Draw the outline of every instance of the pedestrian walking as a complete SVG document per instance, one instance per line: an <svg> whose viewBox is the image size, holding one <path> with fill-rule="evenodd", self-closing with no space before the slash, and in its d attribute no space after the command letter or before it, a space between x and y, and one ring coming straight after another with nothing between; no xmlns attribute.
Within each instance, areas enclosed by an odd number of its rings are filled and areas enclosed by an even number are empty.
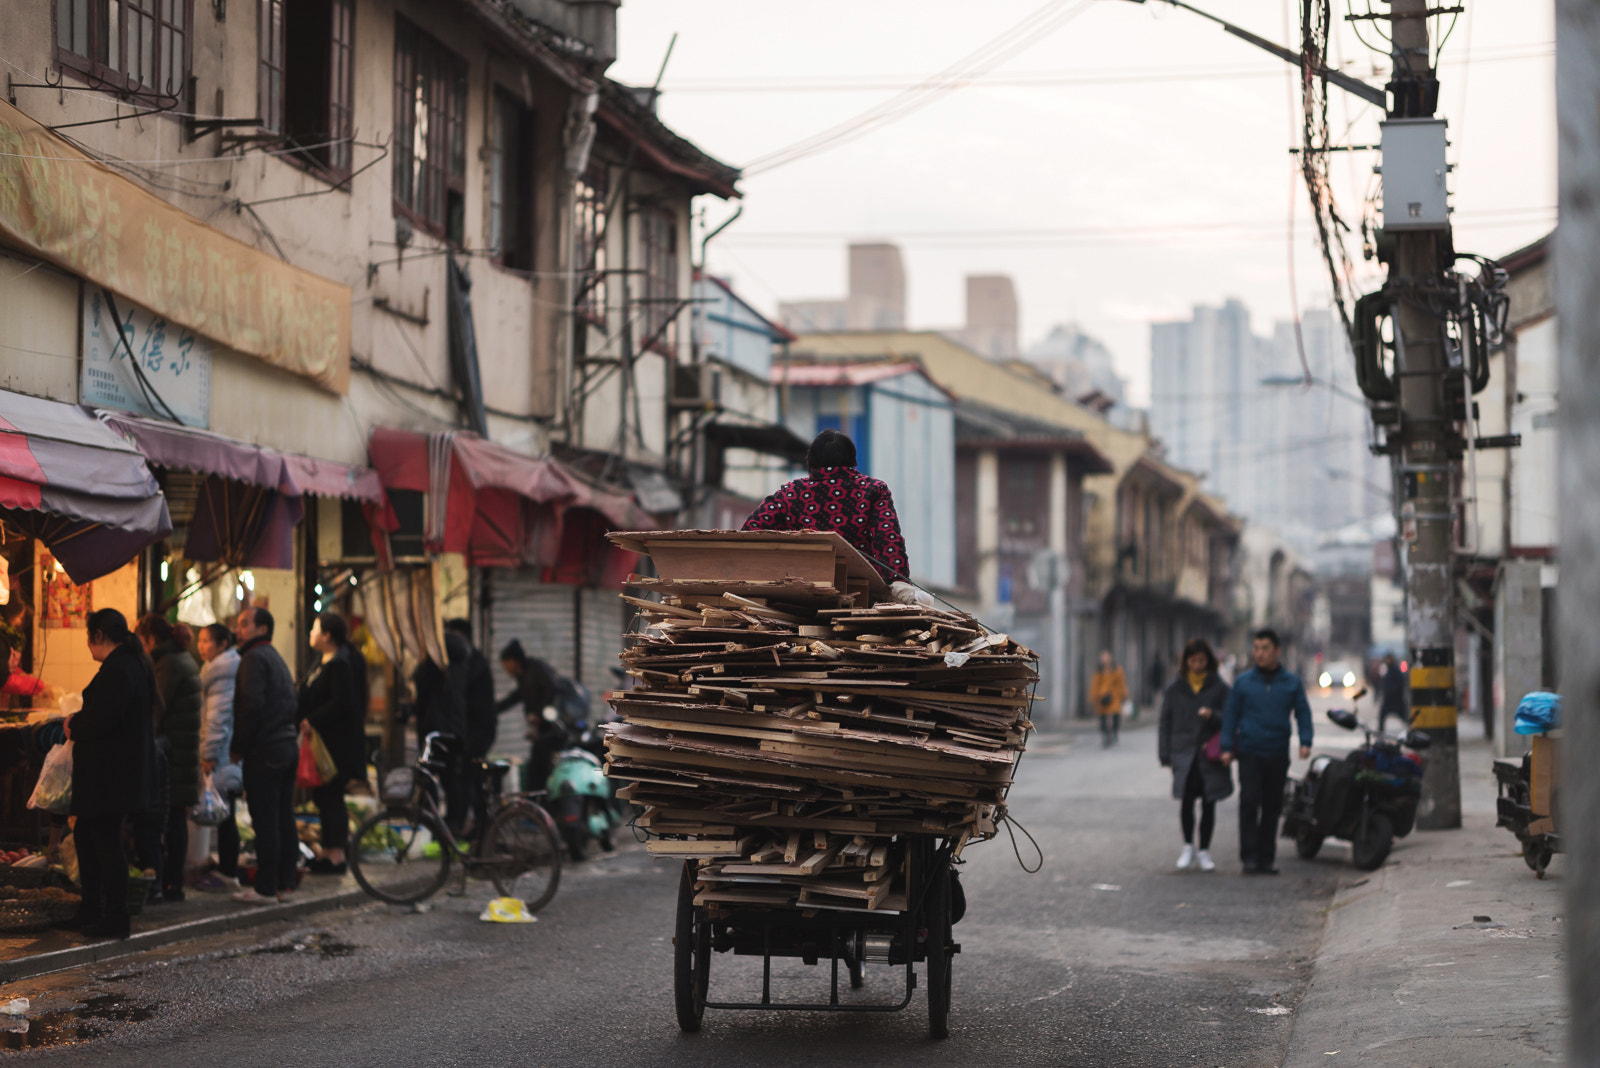
<svg viewBox="0 0 1600 1068"><path fill-rule="evenodd" d="M253 889L243 890L233 896L236 901L249 904L265 904L289 898L295 885L299 850L293 803L298 753L296 688L289 668L271 644L275 623L270 611L255 605L241 610L234 629L239 642L240 663L235 677L234 730L229 758L242 765L243 784L255 839L257 866Z"/></svg>
<svg viewBox="0 0 1600 1068"><path fill-rule="evenodd" d="M1092 676L1090 692L1091 704L1100 718L1100 726L1103 738L1103 748L1108 748L1117 742L1123 706L1128 699L1129 693L1124 671L1115 661L1109 650L1103 650L1100 655L1098 669Z"/></svg>
<svg viewBox="0 0 1600 1068"><path fill-rule="evenodd" d="M1407 710L1407 678L1392 653L1385 653L1382 662L1382 672L1379 679L1380 697L1378 724L1380 733L1384 731L1386 720L1391 716L1398 718L1403 728L1409 724L1409 716Z"/></svg>
<svg viewBox="0 0 1600 1068"><path fill-rule="evenodd" d="M1291 719L1299 731L1299 759L1309 758L1313 737L1312 715L1301 678L1280 664L1281 643L1275 631L1263 628L1254 635L1252 646L1253 667L1237 677L1224 709L1220 746L1223 763L1239 762L1239 800L1240 852L1244 874L1276 875L1275 859L1277 827L1290 760Z"/></svg>
<svg viewBox="0 0 1600 1068"><path fill-rule="evenodd" d="M240 661L232 631L222 623L213 623L201 628L197 636L196 647L202 662L200 675L203 699L200 752L202 774L211 777L213 785L228 802L228 814L216 827L217 870L195 883L196 890L237 892L240 888L238 865L240 843L236 815L237 802L243 791L242 769L229 758L233 732L235 683Z"/></svg>
<svg viewBox="0 0 1600 1068"><path fill-rule="evenodd" d="M335 775L312 790L312 798L318 809L321 828L321 846L307 867L315 874L345 874L350 817L345 804L345 785L352 780L366 781L366 764L364 724L367 702L366 667L364 659L348 640L348 625L342 616L327 611L313 618L308 643L319 656L298 689L298 709L302 738L315 729L336 765Z"/></svg>
<svg viewBox="0 0 1600 1068"><path fill-rule="evenodd" d="M188 810L198 803L200 771L199 740L203 700L199 666L188 650L192 635L187 626L175 626L154 612L141 618L135 631L152 665L161 704L154 731L159 762L166 764L165 781L157 783L159 796L153 808L134 816L135 834L141 865L155 874L148 898L151 903L184 901L185 867L188 848Z"/></svg>
<svg viewBox="0 0 1600 1068"><path fill-rule="evenodd" d="M529 759L523 770L523 790L544 790L552 769L554 756L564 742L564 732L559 722L551 722L544 717L545 708L554 704L556 696L555 673L545 661L527 654L518 639L511 639L500 651L500 661L503 669L514 682L514 690L496 704L497 713L521 704L527 726L527 738L530 744Z"/></svg>
<svg viewBox="0 0 1600 1068"><path fill-rule="evenodd" d="M446 797L446 822L455 834L463 834L470 805L469 777L464 770L467 762L469 663L472 647L456 630L446 629L444 635L445 665L437 665L429 658L419 665L413 675L419 748L425 745L427 735L437 733L442 737L433 752L447 762L441 778Z"/></svg>
<svg viewBox="0 0 1600 1068"><path fill-rule="evenodd" d="M1196 864L1201 872L1212 872L1216 868L1209 851L1214 828L1216 803L1233 794L1232 770L1220 760L1220 749L1214 742L1221 734L1223 709L1230 689L1220 678L1216 655L1204 639L1193 639L1184 647L1179 674L1163 692L1158 725L1158 757L1162 766L1173 769L1173 797L1180 801L1180 823L1185 843L1175 866L1182 871ZM1194 806L1198 800L1200 808L1197 842Z"/></svg>
<svg viewBox="0 0 1600 1068"><path fill-rule="evenodd" d="M73 835L79 863L82 897L78 914L65 924L95 938L126 938L131 934L128 907L128 865L123 845L123 828L128 815L148 809L155 787L154 723L160 700L152 664L120 611L108 608L91 613L86 624L89 653L101 666L83 692L81 710L65 722L65 735L74 742L71 813L76 817Z"/></svg>

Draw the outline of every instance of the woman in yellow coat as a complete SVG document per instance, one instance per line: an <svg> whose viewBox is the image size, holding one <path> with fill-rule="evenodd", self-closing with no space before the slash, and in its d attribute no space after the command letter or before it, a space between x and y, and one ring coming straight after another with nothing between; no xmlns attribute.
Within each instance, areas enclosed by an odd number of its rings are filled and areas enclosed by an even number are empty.
<svg viewBox="0 0 1600 1068"><path fill-rule="evenodd" d="M1123 669L1115 663L1110 651L1106 650L1100 654L1099 669L1093 674L1090 690L1091 705L1099 716L1104 748L1116 744L1122 709L1128 698L1129 693Z"/></svg>

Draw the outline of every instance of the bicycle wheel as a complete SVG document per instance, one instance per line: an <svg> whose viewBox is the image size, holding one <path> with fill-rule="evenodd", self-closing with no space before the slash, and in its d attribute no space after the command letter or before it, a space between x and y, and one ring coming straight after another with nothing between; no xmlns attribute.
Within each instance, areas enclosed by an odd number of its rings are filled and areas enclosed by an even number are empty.
<svg viewBox="0 0 1600 1068"><path fill-rule="evenodd" d="M449 875L452 849L446 848L433 849L434 856L425 856L429 844L438 842L442 848L449 840L446 831L433 814L413 808L374 812L361 822L355 833L353 845L348 854L350 871L363 889L377 899L396 904L411 904L428 898L445 885Z"/></svg>
<svg viewBox="0 0 1600 1068"><path fill-rule="evenodd" d="M508 804L494 816L480 841L476 865L491 879L501 895L522 899L530 911L537 911L553 898L559 885L561 870L561 851L546 814L536 805L524 801Z"/></svg>

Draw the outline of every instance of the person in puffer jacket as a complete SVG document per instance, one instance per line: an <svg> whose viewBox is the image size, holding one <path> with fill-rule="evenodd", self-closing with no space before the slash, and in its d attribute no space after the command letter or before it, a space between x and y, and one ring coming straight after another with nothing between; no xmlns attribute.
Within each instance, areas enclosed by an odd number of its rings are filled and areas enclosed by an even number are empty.
<svg viewBox="0 0 1600 1068"><path fill-rule="evenodd" d="M186 626L175 627L166 619L152 612L141 619L135 631L152 663L162 709L155 724L156 745L166 760L165 796L164 807L134 816L141 863L154 870L157 879L150 892L150 901L183 901L188 837L187 814L199 798L199 738L202 700L199 667L187 648L193 636Z"/></svg>
<svg viewBox="0 0 1600 1068"><path fill-rule="evenodd" d="M216 828L218 869L195 884L199 890L236 892L241 888L238 879L239 835L234 812L243 788L241 767L230 760L229 752L233 733L233 706L235 683L240 661L232 633L225 624L213 623L200 630L196 647L202 660L201 679L204 702L200 740L201 774L211 776L215 786L228 801L229 816Z"/></svg>

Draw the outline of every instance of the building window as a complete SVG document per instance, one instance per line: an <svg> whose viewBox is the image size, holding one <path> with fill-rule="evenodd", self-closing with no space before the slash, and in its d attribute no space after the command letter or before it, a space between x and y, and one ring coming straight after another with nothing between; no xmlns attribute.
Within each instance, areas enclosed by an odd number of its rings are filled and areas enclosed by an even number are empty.
<svg viewBox="0 0 1600 1068"><path fill-rule="evenodd" d="M344 175L351 169L353 125L353 32L354 0L258 0L258 113L265 129L282 135L292 150L288 157L323 171Z"/></svg>
<svg viewBox="0 0 1600 1068"><path fill-rule="evenodd" d="M533 146L534 128L533 113L503 91L494 93L490 147L489 245L500 265L520 270L533 270Z"/></svg>
<svg viewBox="0 0 1600 1068"><path fill-rule="evenodd" d="M125 89L132 95L155 95L176 100L183 95L189 66L189 32L191 0L56 0L56 44L60 66L91 80L109 82Z"/></svg>
<svg viewBox="0 0 1600 1068"><path fill-rule="evenodd" d="M677 233L676 218L672 213L656 208L648 208L641 211L639 217L641 257L644 271L643 286L642 343L669 353L672 349L671 325L679 310Z"/></svg>
<svg viewBox="0 0 1600 1068"><path fill-rule="evenodd" d="M397 17L395 58L394 197L397 208L437 235L459 245L464 239L465 117L467 90L467 64L407 20Z"/></svg>
<svg viewBox="0 0 1600 1068"><path fill-rule="evenodd" d="M607 307L606 258L604 244L606 233L606 209L608 186L605 167L595 163L584 172L576 187L575 261L578 277L578 312L592 322L604 325Z"/></svg>

